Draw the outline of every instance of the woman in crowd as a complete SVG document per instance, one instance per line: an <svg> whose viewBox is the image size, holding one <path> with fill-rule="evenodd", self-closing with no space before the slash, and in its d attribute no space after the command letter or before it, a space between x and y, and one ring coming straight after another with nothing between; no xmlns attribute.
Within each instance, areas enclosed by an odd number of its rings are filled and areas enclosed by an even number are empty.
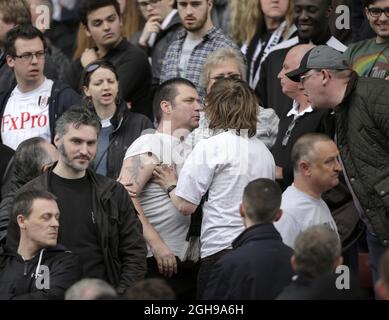
<svg viewBox="0 0 389 320"><path fill-rule="evenodd" d="M169 190L169 195L173 203L182 214L187 215L194 213L203 196L207 194L206 199L202 207L203 215L200 240L200 253L201 261L197 288L199 297L201 297L213 265L231 246L232 241L244 230L242 219L239 215L239 209L244 187L251 181L260 177L275 179L275 166L273 157L261 140L256 137L257 117L257 101L255 95L244 81L231 79L222 79L215 83L206 97L205 114L209 122L209 126L216 134L207 139L199 141L185 162L177 181L174 170L163 166L157 166L154 172L155 180L165 190Z"/></svg>
<svg viewBox="0 0 389 320"><path fill-rule="evenodd" d="M98 137L98 144L96 157L92 165L97 173L108 176L115 179L119 176L124 156L128 148L134 140L138 138L144 130L152 128L152 123L147 117L130 111L124 101L120 100L119 89L119 80L115 68L109 61L97 60L87 66L84 70L82 77L82 89L84 96L84 105L89 108L94 109L101 120L102 128Z"/></svg>
<svg viewBox="0 0 389 320"><path fill-rule="evenodd" d="M241 79L246 80L246 67L243 60L242 54L238 51L232 48L224 48L220 48L209 55L203 67L203 70L200 79L201 86L207 88L207 92L209 92L213 84L218 80L225 78ZM266 110L257 104L257 121L256 136L270 149L276 141L278 129L279 119L274 110L270 108ZM200 114L200 119L199 128L193 131L188 138L188 142L194 145L200 140L213 135L213 130L208 128L208 122L203 111Z"/></svg>
<svg viewBox="0 0 389 320"><path fill-rule="evenodd" d="M247 80L251 88L255 88L259 80L260 70L260 66L272 49L281 42L286 40L297 34L297 28L292 24L293 0L232 0L231 7L231 25L231 34L234 40L242 46L241 50L246 55L248 66Z"/></svg>

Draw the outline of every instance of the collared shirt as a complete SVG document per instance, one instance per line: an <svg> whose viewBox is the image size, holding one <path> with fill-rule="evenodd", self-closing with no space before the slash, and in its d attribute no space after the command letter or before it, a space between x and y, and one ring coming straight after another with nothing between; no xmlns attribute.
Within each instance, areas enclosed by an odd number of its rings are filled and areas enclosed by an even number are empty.
<svg viewBox="0 0 389 320"><path fill-rule="evenodd" d="M239 50L236 44L218 28L214 27L206 33L201 41L193 50L191 54L186 72L186 78L195 84L201 97L204 97L206 89L200 86L199 81L204 63L210 53L219 48L226 47L231 47ZM187 35L187 30L181 30L177 35L177 39L170 45L166 53L161 74L160 83L175 77L179 76L179 63L184 42Z"/></svg>
<svg viewBox="0 0 389 320"><path fill-rule="evenodd" d="M161 25L161 30L165 30L173 18L174 16L177 12L177 11L178 10L174 9L166 16Z"/></svg>
<svg viewBox="0 0 389 320"><path fill-rule="evenodd" d="M299 112L299 103L295 100L293 100L293 104L291 110L287 113L287 117L288 117L292 115L296 118L299 117L303 116L306 112L307 113L313 112L313 109L311 105L305 109L303 111Z"/></svg>
<svg viewBox="0 0 389 320"><path fill-rule="evenodd" d="M283 42L272 48L271 52L281 49L289 48L296 45L300 43L299 37L297 36ZM347 50L347 46L346 46L333 36L331 36L325 44L328 46L333 48L339 51L344 52Z"/></svg>

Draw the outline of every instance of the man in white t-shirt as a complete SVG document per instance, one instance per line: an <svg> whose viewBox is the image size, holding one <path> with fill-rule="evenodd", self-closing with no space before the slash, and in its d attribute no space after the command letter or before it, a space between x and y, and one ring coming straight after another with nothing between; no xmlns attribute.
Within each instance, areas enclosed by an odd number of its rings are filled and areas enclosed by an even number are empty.
<svg viewBox="0 0 389 320"><path fill-rule="evenodd" d="M41 137L45 139L49 142L52 142L54 135L54 128L55 120L70 106L81 103L81 97L68 86L59 81L53 81L45 77L43 73L45 61L46 43L43 34L37 29L30 25L21 25L10 30L7 34L5 42L4 49L8 66L13 69L17 83L16 87L8 91L0 91L1 142L15 150L21 142L32 137Z"/></svg>
<svg viewBox="0 0 389 320"><path fill-rule="evenodd" d="M333 230L337 232L337 227L329 209L325 202L321 198L322 194L335 186L339 183L339 174L341 171L341 166L338 160L339 152L335 142L325 135L317 133L309 133L299 138L293 147L291 156L294 167L294 183L283 192L282 199L281 208L284 214L280 220L274 224L283 238L284 243L293 248L295 240L300 233L310 227L316 225L326 225Z"/></svg>
<svg viewBox="0 0 389 320"><path fill-rule="evenodd" d="M159 123L155 133L145 134L135 140L126 152L119 181L125 185L131 185L131 189L138 197L133 199L135 205L140 212L139 216L143 225L145 239L148 245L148 276L157 277L160 273L169 278L169 284L175 289L177 296L184 297L180 290L188 290L188 278L193 280L193 287L195 282L195 272L190 272L186 276L181 261L184 257L186 242L190 221L190 217L182 215L173 204L168 193L157 184L152 181L152 175L155 168L158 164L175 165L178 173L191 150L185 143L184 138L194 129L198 126L200 106L199 97L195 87L190 81L180 78L175 78L167 81L157 90L154 102L154 113Z"/></svg>

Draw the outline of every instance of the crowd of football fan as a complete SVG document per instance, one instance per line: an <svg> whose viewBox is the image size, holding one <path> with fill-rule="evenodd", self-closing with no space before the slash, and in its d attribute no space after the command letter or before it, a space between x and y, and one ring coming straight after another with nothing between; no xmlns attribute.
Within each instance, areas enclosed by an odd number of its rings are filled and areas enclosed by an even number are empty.
<svg viewBox="0 0 389 320"><path fill-rule="evenodd" d="M42 0L0 1L0 299L163 299L248 300L389 299L389 103L389 0Z"/></svg>

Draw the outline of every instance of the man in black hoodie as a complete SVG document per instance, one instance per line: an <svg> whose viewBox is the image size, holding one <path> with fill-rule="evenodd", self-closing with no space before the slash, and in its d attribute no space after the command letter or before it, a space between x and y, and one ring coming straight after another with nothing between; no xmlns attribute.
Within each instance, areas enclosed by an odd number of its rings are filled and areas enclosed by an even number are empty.
<svg viewBox="0 0 389 320"><path fill-rule="evenodd" d="M2 250L0 257L0 299L4 300L19 299L25 300L46 299L63 299L66 289L81 278L81 270L77 257L57 243L59 223L59 211L55 196L46 191L27 191L19 195L15 200L12 213L12 217L16 220L20 231L20 241L16 252L6 247Z"/></svg>

